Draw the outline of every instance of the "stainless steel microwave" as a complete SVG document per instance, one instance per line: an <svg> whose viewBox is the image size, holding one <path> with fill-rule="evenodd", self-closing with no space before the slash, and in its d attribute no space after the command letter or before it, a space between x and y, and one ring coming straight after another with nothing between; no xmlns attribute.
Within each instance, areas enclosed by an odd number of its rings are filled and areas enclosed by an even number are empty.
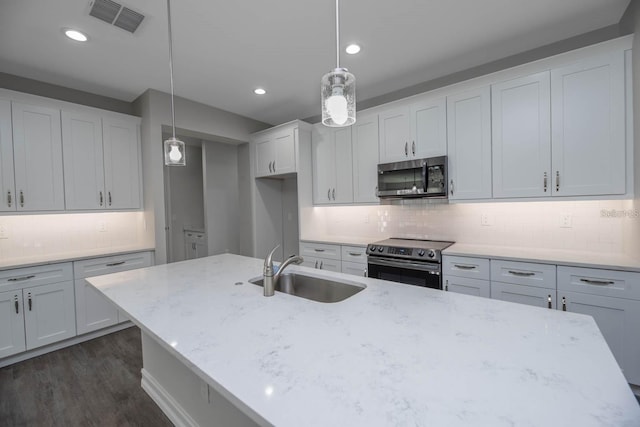
<svg viewBox="0 0 640 427"><path fill-rule="evenodd" d="M381 164L378 165L378 198L423 198L427 197L440 198L447 198L447 156L429 158Z"/></svg>

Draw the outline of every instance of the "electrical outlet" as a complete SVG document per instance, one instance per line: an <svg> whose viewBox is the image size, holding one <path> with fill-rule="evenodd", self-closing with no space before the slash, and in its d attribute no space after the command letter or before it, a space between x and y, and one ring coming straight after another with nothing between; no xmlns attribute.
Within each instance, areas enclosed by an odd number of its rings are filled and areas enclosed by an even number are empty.
<svg viewBox="0 0 640 427"><path fill-rule="evenodd" d="M487 213L483 213L482 215L481 213L481 225L484 226L489 226L493 225L493 221L492 217L488 214Z"/></svg>
<svg viewBox="0 0 640 427"><path fill-rule="evenodd" d="M8 231L7 227L3 224L0 224L0 239L8 239Z"/></svg>
<svg viewBox="0 0 640 427"><path fill-rule="evenodd" d="M363 220L364 223L367 224L369 223L370 219L370 218L369 214L365 214Z"/></svg>
<svg viewBox="0 0 640 427"><path fill-rule="evenodd" d="M560 227L563 228L572 228L572 215L570 214L562 214L560 218Z"/></svg>
<svg viewBox="0 0 640 427"><path fill-rule="evenodd" d="M107 225L105 221L100 221L98 225L98 231L101 232L106 232L107 230Z"/></svg>

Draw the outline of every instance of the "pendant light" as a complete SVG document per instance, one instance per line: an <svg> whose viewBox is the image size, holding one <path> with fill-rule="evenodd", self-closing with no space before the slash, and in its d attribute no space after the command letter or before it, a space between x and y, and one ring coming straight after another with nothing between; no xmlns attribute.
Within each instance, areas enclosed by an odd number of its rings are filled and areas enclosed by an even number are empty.
<svg viewBox="0 0 640 427"><path fill-rule="evenodd" d="M164 141L164 153L165 165L170 166L186 166L185 151L185 146L184 142L176 138L175 131L175 120L174 97L173 72L172 53L172 42L171 19L170 0L167 0L168 26L169 48L169 68L170 72L171 94L172 133L172 137Z"/></svg>
<svg viewBox="0 0 640 427"><path fill-rule="evenodd" d="M336 0L336 68L322 77L321 86L322 118L322 123L327 126L332 127L340 127L353 125L356 121L355 80L354 75L348 72L347 68L340 68L339 61L340 54L339 31L339 0Z"/></svg>

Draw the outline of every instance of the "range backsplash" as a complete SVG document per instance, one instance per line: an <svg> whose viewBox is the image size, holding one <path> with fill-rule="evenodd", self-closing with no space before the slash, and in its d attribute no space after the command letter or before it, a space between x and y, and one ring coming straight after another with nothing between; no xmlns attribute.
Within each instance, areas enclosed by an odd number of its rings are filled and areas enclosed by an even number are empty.
<svg viewBox="0 0 640 427"><path fill-rule="evenodd" d="M300 230L303 239L329 239L333 236L344 237L369 238L373 241L391 236L398 237L456 241L460 243L573 250L582 251L604 251L610 253L625 253L635 248L633 240L638 238L640 215L633 200L478 203L433 203L423 200L412 200L398 204L367 206L345 206L315 207L303 210L303 223Z"/></svg>

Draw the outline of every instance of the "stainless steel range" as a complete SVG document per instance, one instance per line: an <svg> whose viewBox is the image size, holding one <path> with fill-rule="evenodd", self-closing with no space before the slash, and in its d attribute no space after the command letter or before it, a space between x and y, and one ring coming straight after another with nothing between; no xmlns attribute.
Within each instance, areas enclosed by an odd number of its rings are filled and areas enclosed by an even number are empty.
<svg viewBox="0 0 640 427"><path fill-rule="evenodd" d="M367 246L368 277L392 281L436 289L442 289L441 267L442 251L455 242L391 238L370 244Z"/></svg>

